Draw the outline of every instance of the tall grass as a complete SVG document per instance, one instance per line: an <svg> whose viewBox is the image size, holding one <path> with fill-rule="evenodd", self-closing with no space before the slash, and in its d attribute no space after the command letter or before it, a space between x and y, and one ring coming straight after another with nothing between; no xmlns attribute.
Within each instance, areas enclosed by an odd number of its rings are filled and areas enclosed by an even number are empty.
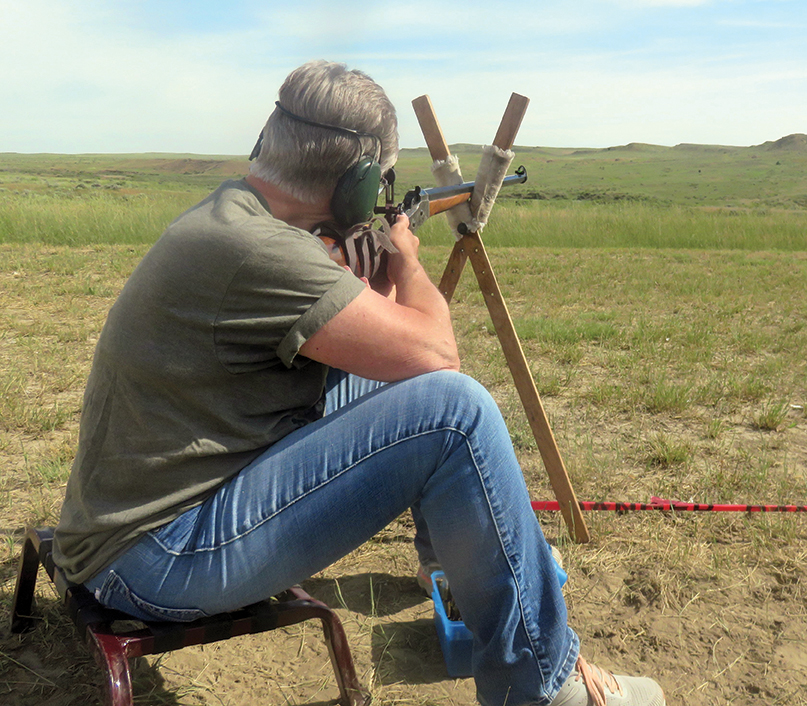
<svg viewBox="0 0 807 706"><path fill-rule="evenodd" d="M675 205L661 205L636 202L600 203L576 201L551 202L541 201L514 201L501 199L493 212L489 226L484 231L484 242L493 247L651 248L764 251L768 250L807 251L807 210L770 210L708 209ZM418 234L424 244L446 243L446 225L436 218L428 222Z"/></svg>
<svg viewBox="0 0 807 706"><path fill-rule="evenodd" d="M484 236L488 246L571 248L644 248L757 251L807 251L807 182L804 177L807 155L797 152L784 154L747 149L678 149L644 146L640 149L571 152L521 148L519 154L529 166L530 180L522 187L503 191ZM164 155L0 155L0 242L79 246L97 244L147 244L154 241L170 221L226 179L246 173L246 161ZM427 186L433 183L425 150L404 150L397 165L397 197L416 184ZM449 246L452 240L442 217L435 217L418 232L424 245ZM458 145L467 179L473 176L480 149ZM705 193L706 181L715 188Z"/></svg>
<svg viewBox="0 0 807 706"><path fill-rule="evenodd" d="M47 192L7 192L0 194L0 242L15 243L40 243L50 245L79 246L91 244L129 244L154 242L169 223L200 198L202 194L159 192L148 194L127 195L104 190L84 195L61 191Z"/></svg>
<svg viewBox="0 0 807 706"><path fill-rule="evenodd" d="M556 203L502 200L494 211L489 225L484 232L484 241L491 247L653 248L672 249L767 251L807 251L807 211L793 210L706 210L696 207L655 205L637 202L604 204L575 202ZM0 193L0 242L76 246L95 244L140 244L154 242L170 222L204 195L200 192L151 192L146 194L128 195L105 191L79 195L57 191L45 192ZM452 241L442 215L428 221L418 232L423 244L445 246Z"/></svg>

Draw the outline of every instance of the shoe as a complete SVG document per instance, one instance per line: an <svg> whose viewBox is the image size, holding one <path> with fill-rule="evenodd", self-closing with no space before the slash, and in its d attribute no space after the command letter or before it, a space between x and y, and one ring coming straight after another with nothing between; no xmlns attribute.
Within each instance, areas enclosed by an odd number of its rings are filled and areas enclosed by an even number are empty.
<svg viewBox="0 0 807 706"><path fill-rule="evenodd" d="M579 656L575 670L570 675L549 706L665 706L666 702L661 688L652 678L617 676L588 663Z"/></svg>
<svg viewBox="0 0 807 706"><path fill-rule="evenodd" d="M549 544L551 553L555 561L562 570L563 568L563 559L562 555L559 550L555 545Z"/></svg>
<svg viewBox="0 0 807 706"><path fill-rule="evenodd" d="M442 568L438 562L429 562L426 564L420 564L416 575L416 579L418 584L428 597L432 597L432 582L431 575L436 571L441 571Z"/></svg>

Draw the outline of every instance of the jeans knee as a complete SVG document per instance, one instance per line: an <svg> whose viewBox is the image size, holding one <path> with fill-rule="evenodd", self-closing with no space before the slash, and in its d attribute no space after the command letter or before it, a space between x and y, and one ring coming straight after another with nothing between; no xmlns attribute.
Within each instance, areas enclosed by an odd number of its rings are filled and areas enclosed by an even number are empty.
<svg viewBox="0 0 807 706"><path fill-rule="evenodd" d="M471 400L478 398L483 401L490 396L487 390L483 385L473 378L463 373L449 370L441 370L426 374L430 379L430 383L442 386L447 394L459 398Z"/></svg>
<svg viewBox="0 0 807 706"><path fill-rule="evenodd" d="M426 385L432 394L441 400L440 408L443 414L451 418L462 428L466 428L470 425L476 425L484 420L500 422L501 415L497 405L488 391L482 384L467 375L453 371L437 371L422 376Z"/></svg>

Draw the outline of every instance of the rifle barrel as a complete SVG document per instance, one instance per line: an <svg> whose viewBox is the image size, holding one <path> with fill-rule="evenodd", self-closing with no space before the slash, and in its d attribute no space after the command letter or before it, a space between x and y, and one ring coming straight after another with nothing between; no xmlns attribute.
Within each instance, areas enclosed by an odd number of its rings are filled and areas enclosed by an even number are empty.
<svg viewBox="0 0 807 706"><path fill-rule="evenodd" d="M476 182L472 181L456 185L421 189L420 193L426 196L431 200L436 200L451 197L462 194L471 194L476 186ZM502 187L510 186L526 182L527 178L526 170L520 166L515 175L505 177L502 183Z"/></svg>
<svg viewBox="0 0 807 706"><path fill-rule="evenodd" d="M466 182L458 185L439 187L433 187L424 189L418 186L406 193L402 202L396 206L392 201L392 190L388 186L385 206L375 208L373 212L385 215L390 224L394 223L397 214L404 213L410 217L410 228L413 232L425 222L429 217L445 211L451 207L470 199L477 182ZM515 174L504 178L502 187L509 186L526 182L527 176L526 169L522 165L516 169Z"/></svg>

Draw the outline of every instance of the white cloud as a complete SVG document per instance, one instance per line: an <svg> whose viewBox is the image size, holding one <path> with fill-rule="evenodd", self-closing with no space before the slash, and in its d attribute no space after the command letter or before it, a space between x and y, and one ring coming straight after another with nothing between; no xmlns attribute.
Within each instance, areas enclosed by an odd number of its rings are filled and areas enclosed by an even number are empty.
<svg viewBox="0 0 807 706"><path fill-rule="evenodd" d="M215 143L235 146L235 141L220 138L232 130L239 114L245 118L255 100L257 67L253 72L240 70L241 55L255 37L253 30L228 35L158 38L122 26L120 18L93 1L77 4L29 0L26 5L13 4L0 40L0 80L5 95L14 98L0 116L2 140L15 140L12 149L27 150L93 150L102 151L191 150L209 151L210 135L218 133ZM267 78L274 91L286 72L285 67L273 73L262 66L261 78ZM256 133L263 116L249 133ZM270 94L261 101L268 104Z"/></svg>
<svg viewBox="0 0 807 706"><path fill-rule="evenodd" d="M749 29L754 30L786 30L789 32L795 30L803 30L807 29L807 17L800 22L791 20L787 21L783 20L779 21L764 19L744 19L726 18L718 21L718 25L725 27Z"/></svg>
<svg viewBox="0 0 807 706"><path fill-rule="evenodd" d="M607 146L635 141L671 145L684 142L749 145L805 130L803 115L807 114L807 68L794 65L785 71L778 65L746 67L746 71L738 72L717 66L707 70L700 66L619 73L595 70L525 77L525 81L552 99L536 106L538 113L523 125L519 139L522 144L546 144L556 146Z"/></svg>
<svg viewBox="0 0 807 706"><path fill-rule="evenodd" d="M276 7L262 3L244 26L208 23L202 31L191 31L176 22L168 33L146 16L125 15L123 4L98 0L0 0L0 91L9 98L0 115L0 151L178 151L246 153L270 109L282 79L293 67L311 58L334 58L366 71L384 86L398 107L404 146L423 145L409 102L416 96L430 94L449 142L486 142L492 139L511 92L526 94L532 102L519 136L520 143L559 146L605 146L632 141L671 143L704 141L749 144L807 129L796 117L807 113L806 57L798 30L724 46L707 35L693 42L686 23L677 29L636 24L632 8L649 7L649 2L533 3L517 0L507 9L518 17L518 23L493 22L489 4L470 0L459 13L453 3L415 1L402 16L400 9L368 2L350 15L333 3L307 2ZM713 22L737 22L733 14L711 16ZM643 16L660 17L650 8Z"/></svg>
<svg viewBox="0 0 807 706"><path fill-rule="evenodd" d="M609 0L618 6L633 9L656 8L666 7L675 8L688 8L714 4L715 0Z"/></svg>

